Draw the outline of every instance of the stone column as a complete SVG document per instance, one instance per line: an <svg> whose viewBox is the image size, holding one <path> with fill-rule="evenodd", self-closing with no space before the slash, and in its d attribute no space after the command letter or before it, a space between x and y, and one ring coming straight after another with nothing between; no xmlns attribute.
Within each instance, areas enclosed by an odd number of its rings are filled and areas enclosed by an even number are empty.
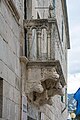
<svg viewBox="0 0 80 120"><path fill-rule="evenodd" d="M41 57L41 30L39 28L37 31L37 58L40 59Z"/></svg>
<svg viewBox="0 0 80 120"><path fill-rule="evenodd" d="M32 31L29 30L28 35L28 56L30 60L32 57L31 53L32 45Z"/></svg>
<svg viewBox="0 0 80 120"><path fill-rule="evenodd" d="M51 32L49 30L47 33L47 58L50 59L51 55Z"/></svg>
<svg viewBox="0 0 80 120"><path fill-rule="evenodd" d="M52 24L51 29L51 59L55 59L55 38L56 30L55 32L56 27L55 29L55 24L56 23Z"/></svg>

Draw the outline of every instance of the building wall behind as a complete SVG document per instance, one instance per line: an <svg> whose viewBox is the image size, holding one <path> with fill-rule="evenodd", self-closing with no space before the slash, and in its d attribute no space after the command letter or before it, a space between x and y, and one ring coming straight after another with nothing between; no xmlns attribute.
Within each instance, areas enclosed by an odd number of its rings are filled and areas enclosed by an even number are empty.
<svg viewBox="0 0 80 120"><path fill-rule="evenodd" d="M24 48L23 44L24 39L23 32L23 26L24 8L24 1L22 0L13 0L14 4L16 7L18 11L20 18L19 22L15 20L15 16L12 13L10 9L6 3L5 0L1 0L0 3L0 78L3 78L3 105L2 118L5 120L20 120L21 114L21 93L22 95L21 86L21 66L19 57L25 54L20 51ZM34 106L35 105L30 105L28 102L28 116L35 119L35 120L39 120L40 119L39 114L40 111L41 113L41 120L66 120L67 112L67 110L62 113L60 112L65 108L65 104L61 102L61 97L59 96L55 96L53 99L53 104L52 106L46 105L43 106L39 109ZM32 11L32 13L29 11L26 12L30 12L29 18L29 20L32 14L33 18L37 18L37 12L39 13L41 18L47 18L48 16L48 10L44 11L45 10L35 9L35 6L42 6L44 3L44 6L48 6L50 1L47 0L47 1L43 3L42 0L33 0L32 9L30 6L30 8ZM62 11L59 6L62 4L58 2L60 1L58 0L57 0L57 4L56 2L57 8L62 12ZM30 2L32 0L27 0L27 2ZM64 34L64 39L65 37L65 32ZM65 46L63 49L64 49L67 47ZM58 19L58 15L57 14L57 19ZM24 89L24 85L23 83L23 87ZM63 53L66 54L66 53L67 52ZM60 13L56 13L58 14ZM64 42L63 44L65 44ZM66 39L65 40L66 42ZM56 49L57 51L57 48Z"/></svg>
<svg viewBox="0 0 80 120"><path fill-rule="evenodd" d="M20 56L21 37L19 36L21 36L23 15L23 1L15 0L14 0L14 4L16 7L20 15L20 20L18 24L18 20L17 22L13 13L10 9L8 5L5 0L1 0L0 3L0 77L3 78L3 105L2 118L5 120L20 120L20 102L20 95L21 87L20 89L21 81L21 67L19 58Z"/></svg>
<svg viewBox="0 0 80 120"><path fill-rule="evenodd" d="M44 120L66 120L67 116L67 110L63 111L65 112L63 114L62 112L65 107L65 104L64 106L62 102L61 104L61 100L60 96L54 96L53 101L53 105L52 106L46 105L41 108L41 112L42 110ZM42 118L42 120L43 120L43 119Z"/></svg>
<svg viewBox="0 0 80 120"><path fill-rule="evenodd" d="M67 79L67 40L65 28L66 28L65 24L63 11L62 4L62 0L55 0L55 12L58 26L60 36L60 40L57 41L59 41L57 45L56 43L56 47L55 47L57 52L59 52L55 54L58 55L55 57L61 57L59 58L62 68L65 79L66 81ZM62 29L62 25L63 23L63 27ZM62 30L63 28L63 32L62 34ZM58 48L59 45L59 50Z"/></svg>
<svg viewBox="0 0 80 120"><path fill-rule="evenodd" d="M62 9L62 4L61 0L55 0L55 11L58 27L60 36L60 40L59 38L57 39L55 39L55 55L56 59L59 59L60 61L63 72L65 79L66 81L67 79L67 44L66 33L65 28L64 17ZM64 97L63 96L64 101L61 101L61 97L57 95L54 97L53 98L53 104L52 106L46 105L45 105L40 108L41 112L41 119L44 120L66 120L67 118L67 110L65 101L66 97L66 93ZM38 18L36 17L37 13L38 12L40 16L40 18L48 18L49 15L48 10L49 9L43 10L45 9L39 9L39 7L49 7L50 4L53 4L52 0L50 1L47 0L46 2L44 1L39 0L35 0L35 3L34 0L32 0L32 4L33 2L32 7L33 5L32 9L32 13L33 19L34 19ZM62 20L63 22L63 42L62 39ZM35 6L37 6L37 9L35 9Z"/></svg>

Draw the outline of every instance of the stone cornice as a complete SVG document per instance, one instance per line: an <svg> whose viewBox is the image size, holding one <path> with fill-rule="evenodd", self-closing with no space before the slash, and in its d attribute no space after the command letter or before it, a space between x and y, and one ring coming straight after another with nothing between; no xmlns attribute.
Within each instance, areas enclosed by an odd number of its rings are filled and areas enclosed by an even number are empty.
<svg viewBox="0 0 80 120"><path fill-rule="evenodd" d="M38 29L36 28L38 27L47 27L52 23L56 23L56 19L54 18L50 18L46 19L35 19L27 20L27 19L23 21L24 27L24 28L28 29L29 27L32 28Z"/></svg>
<svg viewBox="0 0 80 120"><path fill-rule="evenodd" d="M56 67L56 70L59 75L60 75L60 80L63 87L64 85L65 87L66 83L63 73L59 60L50 60L46 61L28 61L27 67L31 68L35 67L35 68L39 67L38 68L50 66Z"/></svg>

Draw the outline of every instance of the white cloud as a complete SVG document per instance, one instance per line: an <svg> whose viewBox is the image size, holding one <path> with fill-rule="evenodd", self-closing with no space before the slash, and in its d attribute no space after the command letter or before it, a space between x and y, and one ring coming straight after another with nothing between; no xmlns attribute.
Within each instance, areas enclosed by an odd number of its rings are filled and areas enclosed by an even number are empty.
<svg viewBox="0 0 80 120"><path fill-rule="evenodd" d="M78 74L73 74L75 75L71 74L73 75L69 74L68 79L68 93L75 93L78 89L79 87L80 89L80 73L76 73Z"/></svg>
<svg viewBox="0 0 80 120"><path fill-rule="evenodd" d="M78 89L80 86L80 17L79 13L80 15L80 9L79 11L80 7L80 0L76 1L77 0L67 0L68 14L69 22L70 40L71 48L68 53L68 75L69 73L68 78L68 93L75 93Z"/></svg>

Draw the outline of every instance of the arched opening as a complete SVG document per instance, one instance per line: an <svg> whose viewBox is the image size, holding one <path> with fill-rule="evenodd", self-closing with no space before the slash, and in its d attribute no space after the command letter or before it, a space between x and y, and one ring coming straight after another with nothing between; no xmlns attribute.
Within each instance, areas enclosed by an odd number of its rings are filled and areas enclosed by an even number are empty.
<svg viewBox="0 0 80 120"><path fill-rule="evenodd" d="M37 50L36 39L36 30L37 29L33 28L31 30L31 36L29 36L30 34L29 32L28 37L28 43L29 47L28 54L30 60L36 60L36 50L37 52L36 48ZM30 39L30 37L31 37L31 38Z"/></svg>
<svg viewBox="0 0 80 120"><path fill-rule="evenodd" d="M41 35L41 53L42 59L47 59L47 32L46 28L42 28Z"/></svg>

